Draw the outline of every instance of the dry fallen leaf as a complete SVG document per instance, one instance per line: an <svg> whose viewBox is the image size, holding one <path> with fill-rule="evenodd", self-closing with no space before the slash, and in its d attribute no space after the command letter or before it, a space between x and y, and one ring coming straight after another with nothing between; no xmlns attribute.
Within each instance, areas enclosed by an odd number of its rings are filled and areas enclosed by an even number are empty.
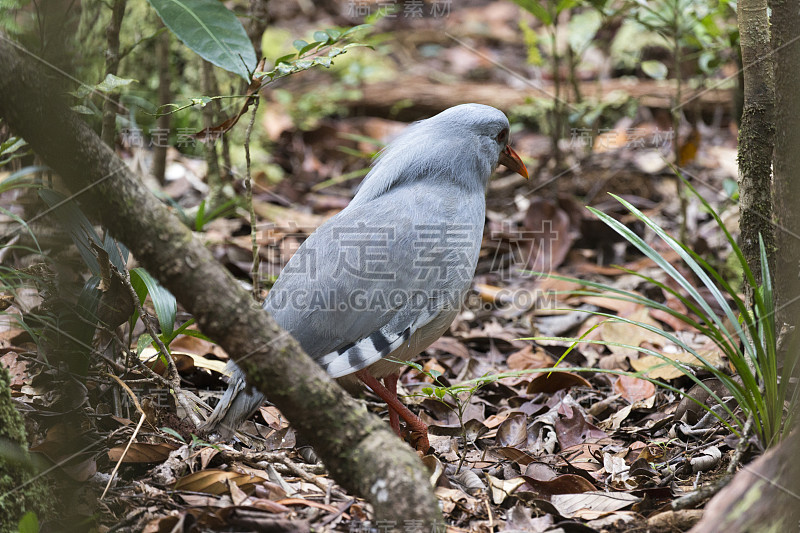
<svg viewBox="0 0 800 533"><path fill-rule="evenodd" d="M124 457L123 463L154 463L164 461L169 455L173 451L178 447L169 444L161 443L157 443L133 442ZM108 456L111 461L115 462L119 460L125 450L125 446L111 448L108 452Z"/></svg>

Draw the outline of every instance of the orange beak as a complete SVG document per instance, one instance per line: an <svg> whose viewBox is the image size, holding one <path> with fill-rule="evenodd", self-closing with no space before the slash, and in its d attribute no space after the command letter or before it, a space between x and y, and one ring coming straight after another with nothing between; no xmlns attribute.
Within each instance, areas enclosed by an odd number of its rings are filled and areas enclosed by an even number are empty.
<svg viewBox="0 0 800 533"><path fill-rule="evenodd" d="M509 169L528 179L529 177L527 170L520 157L508 144L500 154L499 163L505 166Z"/></svg>

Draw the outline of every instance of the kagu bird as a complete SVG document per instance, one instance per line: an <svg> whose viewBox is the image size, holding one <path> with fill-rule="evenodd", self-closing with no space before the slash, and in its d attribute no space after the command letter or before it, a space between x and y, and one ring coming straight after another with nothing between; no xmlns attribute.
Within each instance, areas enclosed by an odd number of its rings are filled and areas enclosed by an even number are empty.
<svg viewBox="0 0 800 533"><path fill-rule="evenodd" d="M454 320L476 269L485 221L485 196L490 176L499 163L528 178L525 166L509 145L509 123L504 113L487 105L463 104L409 126L382 151L349 206L318 228L300 247L282 271L264 303L264 307L332 377L351 390L363 382L388 404L391 426L400 434L400 417L415 436L417 449L428 450L427 426L397 399L396 386L401 362L412 359L442 335ZM264 395L247 387L241 371L231 362L233 372L228 389L205 426L226 438L263 403Z"/></svg>

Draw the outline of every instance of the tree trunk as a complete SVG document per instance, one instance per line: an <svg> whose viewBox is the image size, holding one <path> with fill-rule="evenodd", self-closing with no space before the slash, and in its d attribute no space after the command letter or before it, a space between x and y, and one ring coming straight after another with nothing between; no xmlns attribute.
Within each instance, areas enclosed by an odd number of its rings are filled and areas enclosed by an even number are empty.
<svg viewBox="0 0 800 533"><path fill-rule="evenodd" d="M61 102L58 92L44 83L39 65L24 57L0 34L0 115L16 134L22 136L48 165L61 175L86 213L106 226L114 236L126 244L140 262L192 313L201 329L223 347L247 374L250 381L276 404L306 441L313 444L334 478L344 487L372 503L377 518L401 528L406 520L422 520L428 530L442 517L423 466L412 450L398 440L384 424L340 388L302 350L298 343L249 297L233 277L216 262L210 252L148 190L97 136Z"/></svg>
<svg viewBox="0 0 800 533"><path fill-rule="evenodd" d="M707 505L702 519L688 533L706 533L715 532L734 533L757 532L785 532L796 531L800 515L800 463L797 459L797 452L800 447L800 431L795 431L779 445L738 472L729 485L713 498Z"/></svg>
<svg viewBox="0 0 800 533"><path fill-rule="evenodd" d="M741 248L757 282L761 283L762 273L760 261L759 235L763 238L771 272L774 272L775 245L773 227L773 212L771 180L771 170L775 133L775 91L771 53L769 22L766 0L739 0L738 12L744 80L744 104L738 144ZM748 304L752 306L752 287L745 283Z"/></svg>
<svg viewBox="0 0 800 533"><path fill-rule="evenodd" d="M165 184L166 159L169 142L169 133L171 121L171 115L166 105L171 102L171 81L170 70L171 64L170 55L170 31L164 31L157 38L155 43L159 77L158 96L158 102L160 114L157 119L157 126L160 133L155 137L159 140L154 145L153 153L152 176L161 184ZM159 27L164 28L163 23L159 23Z"/></svg>
<svg viewBox="0 0 800 533"><path fill-rule="evenodd" d="M106 74L117 75L120 59L119 49L120 47L119 35L126 6L126 0L115 0L113 4L111 18L106 29L107 44L106 55ZM115 137L117 109L118 105L115 98L110 94L106 94L103 106L102 125L101 137L104 142L113 149Z"/></svg>
<svg viewBox="0 0 800 533"><path fill-rule="evenodd" d="M23 420L13 406L9 386L9 373L0 362L0 445L2 449L0 456L0 516L0 533L18 531L18 523L23 514L29 511L35 513L40 524L53 509L53 498L49 491L45 479L34 477L35 473L30 459Z"/></svg>
<svg viewBox="0 0 800 533"><path fill-rule="evenodd" d="M774 161L774 182L777 213L777 246L780 252L776 257L776 324L780 331L786 324L795 331L783 339L781 354L785 370L796 376L796 370L792 366L797 362L800 345L800 209L796 206L800 193L800 44L797 38L797 32L800 27L800 16L796 0L775 0L771 3L775 76L776 114L776 129Z"/></svg>

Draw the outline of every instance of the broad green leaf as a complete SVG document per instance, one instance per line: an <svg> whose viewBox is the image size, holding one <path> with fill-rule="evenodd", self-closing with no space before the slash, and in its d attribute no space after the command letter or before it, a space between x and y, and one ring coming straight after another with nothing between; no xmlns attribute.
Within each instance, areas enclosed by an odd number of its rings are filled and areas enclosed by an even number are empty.
<svg viewBox="0 0 800 533"><path fill-rule="evenodd" d="M280 74L285 75L287 75L291 73L296 70L296 66L286 63L281 63L277 65L275 70Z"/></svg>
<svg viewBox="0 0 800 533"><path fill-rule="evenodd" d="M275 65L279 65L282 63L288 63L288 62L296 57L296 54L289 54L279 58L275 61Z"/></svg>
<svg viewBox="0 0 800 533"><path fill-rule="evenodd" d="M204 107L208 104L213 101L213 98L206 96L200 96L202 97L198 97L190 98L192 105L201 105L199 106Z"/></svg>
<svg viewBox="0 0 800 533"><path fill-rule="evenodd" d="M309 43L305 46L299 50L298 55L302 56L311 50L325 43L323 42L325 41L316 41Z"/></svg>
<svg viewBox="0 0 800 533"><path fill-rule="evenodd" d="M153 343L153 339L148 333L144 333L140 335L137 341L137 345L136 354L138 358L144 350Z"/></svg>
<svg viewBox="0 0 800 533"><path fill-rule="evenodd" d="M2 143L0 143L0 156L4 156L8 154L12 153L19 149L23 147L27 144L25 140L21 138L12 136L9 139Z"/></svg>
<svg viewBox="0 0 800 533"><path fill-rule="evenodd" d="M644 73L650 77L656 80L662 80L666 78L668 71L668 69L665 64L659 61L655 60L649 60L641 62L641 67Z"/></svg>
<svg viewBox="0 0 800 533"><path fill-rule="evenodd" d="M330 67L332 63L332 59L329 57L316 57L318 58L314 58L314 64L320 65L325 67L328 68Z"/></svg>
<svg viewBox="0 0 800 533"><path fill-rule="evenodd" d="M254 49L242 25L234 13L226 8L223 3L216 0L148 0L168 28L185 44L204 59L215 65L238 75L248 82L250 81L250 72L254 71L257 61Z"/></svg>
<svg viewBox="0 0 800 533"><path fill-rule="evenodd" d="M559 0L556 5L556 13L559 14L563 11L571 8L578 4L578 0Z"/></svg>
<svg viewBox="0 0 800 533"><path fill-rule="evenodd" d="M29 511L23 515L19 521L18 526L18 533L39 533L40 527L36 513Z"/></svg>
<svg viewBox="0 0 800 533"><path fill-rule="evenodd" d="M71 106L71 110L79 114L86 115L93 115L95 114L93 110L89 109L87 106L83 105L74 105L76 106Z"/></svg>
<svg viewBox="0 0 800 533"><path fill-rule="evenodd" d="M533 15L545 25L550 25L554 22L548 10L540 3L535 0L514 0L515 3Z"/></svg>
<svg viewBox="0 0 800 533"><path fill-rule="evenodd" d="M298 39L293 42L293 45L296 50L300 51L307 46L308 46L308 43L304 40Z"/></svg>
<svg viewBox="0 0 800 533"><path fill-rule="evenodd" d="M327 42L330 37L328 33L324 31L315 31L313 35L314 40L320 42Z"/></svg>
<svg viewBox="0 0 800 533"><path fill-rule="evenodd" d="M173 331L177 313L177 303L173 295L165 288L143 268L137 267L130 271L132 285L134 277L138 277L141 282L147 287L147 291L151 298L158 319L162 334L166 336L171 335Z"/></svg>
<svg viewBox="0 0 800 533"><path fill-rule="evenodd" d="M579 54L583 52L593 40L603 21L601 13L596 10L591 9L572 15L568 24L568 38L571 49L575 52Z"/></svg>
<svg viewBox="0 0 800 533"><path fill-rule="evenodd" d="M124 87L138 80L121 78L109 73L102 82L95 85L95 88L99 91L107 94L115 91L121 87Z"/></svg>

